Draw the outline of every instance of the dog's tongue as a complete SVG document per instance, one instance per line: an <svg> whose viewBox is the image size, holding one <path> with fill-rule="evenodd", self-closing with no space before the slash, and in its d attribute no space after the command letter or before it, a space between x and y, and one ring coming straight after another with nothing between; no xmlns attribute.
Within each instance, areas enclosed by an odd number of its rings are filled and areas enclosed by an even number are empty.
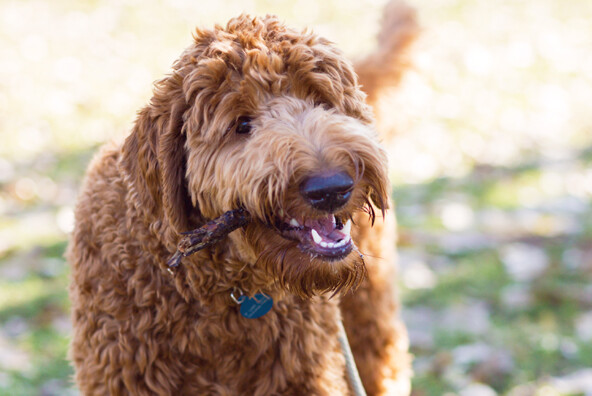
<svg viewBox="0 0 592 396"><path fill-rule="evenodd" d="M325 218L310 220L305 220L304 225L309 228L314 229L319 233L323 235L328 235L333 232L336 228L336 221L334 216L330 215Z"/></svg>
<svg viewBox="0 0 592 396"><path fill-rule="evenodd" d="M349 237L349 234L351 225L349 222L340 229L337 228L337 224L334 215L330 215L325 218L305 221L304 225L313 231L312 235L315 242L320 243L321 241L330 242L338 242Z"/></svg>

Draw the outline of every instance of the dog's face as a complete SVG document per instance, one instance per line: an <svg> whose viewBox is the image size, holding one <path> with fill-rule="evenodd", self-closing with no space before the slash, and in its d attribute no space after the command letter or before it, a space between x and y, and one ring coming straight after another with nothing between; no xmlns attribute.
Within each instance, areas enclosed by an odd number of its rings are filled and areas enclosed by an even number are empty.
<svg viewBox="0 0 592 396"><path fill-rule="evenodd" d="M272 17L258 19L242 16L231 21L226 28L197 32L194 43L175 65L173 75L157 85L149 113L153 124L158 125L158 112L165 114L156 143L161 185L152 192L161 195L166 217L172 226L186 232L188 213L198 211L202 219L214 218L229 210L245 208L254 219L244 228L228 235L241 259L268 272L288 291L305 296L355 287L364 275L363 261L351 238L352 218L357 211L366 211L374 217L374 207L385 211L388 200L388 189L386 155L380 147L371 124L372 118L349 62L325 40L308 33L298 33L285 27ZM180 156L185 163L177 164Z"/></svg>

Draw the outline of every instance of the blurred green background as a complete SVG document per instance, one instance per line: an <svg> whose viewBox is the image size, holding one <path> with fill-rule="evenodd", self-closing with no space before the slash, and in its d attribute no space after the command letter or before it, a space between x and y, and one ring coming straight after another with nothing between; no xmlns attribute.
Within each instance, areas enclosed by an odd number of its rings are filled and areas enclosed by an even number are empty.
<svg viewBox="0 0 592 396"><path fill-rule="evenodd" d="M401 296L415 360L414 395L508 396L592 395L592 2L588 0L409 0L418 10L423 32L414 50L413 67L396 91L387 92L377 109L384 123L398 129L397 137L388 143L400 229L400 276ZM0 0L0 395L77 395L70 382L72 370L65 359L70 331L67 294L68 268L62 256L73 219L72 209L86 165L100 144L126 135L138 109L150 98L151 83L165 74L176 57L189 44L194 26L212 26L244 11L256 14L275 13L296 27L309 26L337 43L354 60L372 50L384 0L285 0L195 1Z"/></svg>

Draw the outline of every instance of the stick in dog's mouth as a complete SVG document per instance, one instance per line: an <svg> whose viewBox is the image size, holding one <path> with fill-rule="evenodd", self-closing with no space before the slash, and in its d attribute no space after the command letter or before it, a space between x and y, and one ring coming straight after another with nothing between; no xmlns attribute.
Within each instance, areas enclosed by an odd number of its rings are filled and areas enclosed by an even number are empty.
<svg viewBox="0 0 592 396"><path fill-rule="evenodd" d="M219 242L231 232L248 224L251 220L250 214L243 208L228 211L219 217L208 222L204 225L194 230L183 233L184 237L179 241L176 252L167 262L169 268L176 268L180 263L182 258L190 255L196 252Z"/></svg>

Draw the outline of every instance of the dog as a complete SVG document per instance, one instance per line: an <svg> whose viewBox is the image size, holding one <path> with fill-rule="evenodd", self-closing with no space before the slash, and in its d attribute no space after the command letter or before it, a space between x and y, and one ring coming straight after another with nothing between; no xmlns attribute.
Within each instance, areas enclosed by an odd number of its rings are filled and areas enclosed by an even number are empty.
<svg viewBox="0 0 592 396"><path fill-rule="evenodd" d="M241 15L222 27L196 30L194 41L173 65L172 73L156 83L150 103L140 111L131 133L122 145L108 144L91 162L77 203L75 228L67 252L72 271L70 289L73 329L70 354L79 391L87 395L342 395L352 394L338 337L339 324L342 320L367 394L409 395L411 370L405 328L398 315L395 287L395 221L391 206L386 152L380 146L367 96L376 97L381 74L376 64L361 61L360 82L350 61L327 40L308 31L300 32L289 28L272 15L263 18ZM249 216L245 224L191 255L183 255L176 267L169 264L185 234L238 209ZM390 9L382 28L386 43L367 59L390 61L395 74L402 69L397 57L415 26L411 9L400 6ZM367 81L373 92L363 92L359 84Z"/></svg>

